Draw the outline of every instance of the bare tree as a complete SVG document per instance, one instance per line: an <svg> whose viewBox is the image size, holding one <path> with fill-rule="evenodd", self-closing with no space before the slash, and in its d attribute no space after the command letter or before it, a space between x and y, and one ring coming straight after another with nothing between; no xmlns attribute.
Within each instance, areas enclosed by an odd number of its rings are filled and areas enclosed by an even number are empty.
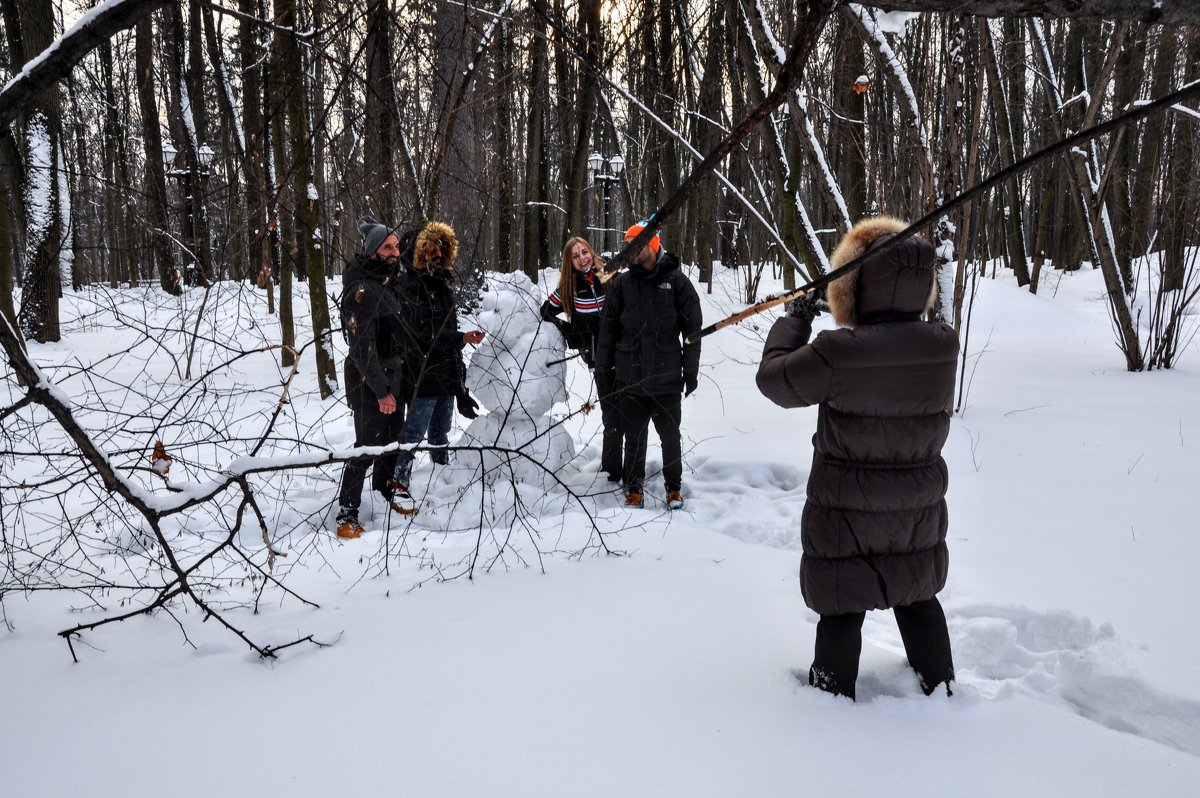
<svg viewBox="0 0 1200 798"><path fill-rule="evenodd" d="M70 274L62 274L60 266L67 230L63 224L63 206L69 207L69 196L63 196L63 158L60 87L52 84L33 97L24 112L20 127L21 191L24 197L22 221L25 229L22 302L17 316L25 337L42 342L59 340L59 297L63 279L70 280ZM56 36L50 4L33 0L5 0L3 7L9 50L17 64L26 64L48 48Z"/></svg>

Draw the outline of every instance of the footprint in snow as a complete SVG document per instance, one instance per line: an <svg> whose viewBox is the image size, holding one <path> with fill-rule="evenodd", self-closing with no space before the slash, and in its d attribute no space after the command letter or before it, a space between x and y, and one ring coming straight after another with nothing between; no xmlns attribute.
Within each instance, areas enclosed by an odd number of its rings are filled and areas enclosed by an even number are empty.
<svg viewBox="0 0 1200 798"><path fill-rule="evenodd" d="M1163 693L1147 684L1125 660L1125 647L1109 624L1094 625L1089 619L1064 610L1044 612L1009 606L948 607L948 617L958 679L987 698L1019 693L1058 704L1108 728L1149 739L1200 757L1200 703Z"/></svg>

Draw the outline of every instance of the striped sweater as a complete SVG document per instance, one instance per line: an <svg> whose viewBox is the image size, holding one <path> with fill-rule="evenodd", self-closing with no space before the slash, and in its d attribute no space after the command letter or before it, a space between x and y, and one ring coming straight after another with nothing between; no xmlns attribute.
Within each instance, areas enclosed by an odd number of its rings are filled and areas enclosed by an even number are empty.
<svg viewBox="0 0 1200 798"><path fill-rule="evenodd" d="M605 291L599 274L593 269L584 274L575 273L575 296L570 319L558 317L564 312L564 299L556 288L542 305L540 313L543 320L555 323L563 333L568 347L585 352L584 359L589 365L599 331L600 319L605 303Z"/></svg>

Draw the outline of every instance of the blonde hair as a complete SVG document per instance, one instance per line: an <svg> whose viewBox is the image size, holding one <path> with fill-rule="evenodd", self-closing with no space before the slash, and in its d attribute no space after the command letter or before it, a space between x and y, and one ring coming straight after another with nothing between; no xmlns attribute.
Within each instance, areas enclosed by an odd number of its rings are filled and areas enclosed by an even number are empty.
<svg viewBox="0 0 1200 798"><path fill-rule="evenodd" d="M593 266L603 283L606 275L605 264L586 239L580 236L572 236L565 242L562 254L562 261L557 291L562 304L565 315L570 320L574 307L576 288L572 258L572 251L576 244L582 244L592 256Z"/></svg>

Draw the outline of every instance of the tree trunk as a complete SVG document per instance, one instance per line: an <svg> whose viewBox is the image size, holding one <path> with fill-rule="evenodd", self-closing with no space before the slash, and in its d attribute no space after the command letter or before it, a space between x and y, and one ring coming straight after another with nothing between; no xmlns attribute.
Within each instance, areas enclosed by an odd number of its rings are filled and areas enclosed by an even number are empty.
<svg viewBox="0 0 1200 798"><path fill-rule="evenodd" d="M836 162L840 164L839 176L851 221L863 218L868 212L867 182L866 178L865 95L852 91L852 86L866 71L865 55L861 39L857 31L844 14L838 14L835 29L836 46L832 101L836 117L830 124L832 141L837 142Z"/></svg>
<svg viewBox="0 0 1200 798"><path fill-rule="evenodd" d="M181 276L176 267L170 238L162 144L159 123L158 101L155 89L153 62L153 24L151 18L144 18L137 23L135 56L146 175L146 213L154 260L163 290L178 296L182 291Z"/></svg>
<svg viewBox="0 0 1200 798"><path fill-rule="evenodd" d="M273 268L279 280L279 313L282 349L280 357L281 365L289 367L295 364L295 330L293 310L293 288L298 250L294 233L295 204L298 198L289 196L287 187L290 170L284 175L284 169L288 166L286 124L288 92L302 90L298 84L302 75L287 72L289 47L295 46L284 33L276 31L264 82L267 93L266 118L270 130L272 207L269 227L273 249ZM276 3L276 24L280 24L290 7L294 19L294 0ZM296 83L289 82L284 75L289 75ZM292 212L281 212L281 208L291 208Z"/></svg>
<svg viewBox="0 0 1200 798"><path fill-rule="evenodd" d="M522 252L524 272L536 283L541 268L552 264L549 245L547 208L548 196L549 166L546 136L545 109L548 103L549 93L548 81L549 59L544 37L545 25L540 15L536 19L531 52L530 98L526 129L527 140L523 218L523 241ZM537 5L542 0L533 0Z"/></svg>
<svg viewBox="0 0 1200 798"><path fill-rule="evenodd" d="M261 61L265 47L263 30L243 20L239 26L237 38L239 72L241 76L241 100L244 155L242 161L245 189L244 207L249 270L259 286L267 290L269 314L274 312L274 295L271 262L267 248L267 198L269 189L265 169L269 140L264 115L264 68ZM257 7L257 0L239 0L239 11L253 16Z"/></svg>
<svg viewBox="0 0 1200 798"><path fill-rule="evenodd" d="M246 127L239 118L234 99L234 88L230 81L217 33L214 12L206 6L202 11L206 50L213 69L217 106L220 111L219 120L225 134L217 137L233 148L227 161L232 167L227 174L229 205L225 219L225 239L227 246L222 246L219 250L228 254L221 260L228 268L230 278L240 281L250 276L247 267L248 238L251 228L247 212L247 183L244 179L247 157L245 137ZM244 21L241 27L249 27Z"/></svg>
<svg viewBox="0 0 1200 798"><path fill-rule="evenodd" d="M24 338L44 342L60 340L59 303L61 280L59 264L64 234L59 213L59 194L61 162L61 90L54 84L36 94L21 116L21 159L24 164L22 194L25 198L25 254L21 305L17 316ZM24 64L24 54L40 54L54 39L51 4L37 0L17 0L11 7L6 3L5 15L6 29L16 20L23 49L14 52ZM15 33L9 29L10 47Z"/></svg>
<svg viewBox="0 0 1200 798"><path fill-rule="evenodd" d="M22 182L16 148L7 128L2 128L0 132L0 174L0 316L15 330L18 325L17 314L13 301L17 258L16 253L18 248L14 239L14 232L10 219L23 217L19 201L19 190Z"/></svg>
<svg viewBox="0 0 1200 798"><path fill-rule="evenodd" d="M579 88L572 110L574 137L569 156L566 160L563 184L565 217L564 240L571 235L587 236L586 203L588 157L594 146L592 137L595 124L598 89L598 77L595 69L581 69L579 76ZM584 43L584 57L589 65L599 66L601 61L601 0L581 0L579 10L581 37Z"/></svg>
<svg viewBox="0 0 1200 798"><path fill-rule="evenodd" d="M1186 246L1195 246L1195 221L1197 217L1196 142L1195 119L1180 117L1174 121L1175 132L1170 147L1170 156L1166 179L1166 205L1163 229L1163 271L1161 285L1163 291L1183 291L1187 283L1187 271ZM1200 38L1193 34L1188 40L1183 80L1190 82L1200 77Z"/></svg>
<svg viewBox="0 0 1200 798"><path fill-rule="evenodd" d="M114 81L114 74L111 41L105 40L98 49L104 95L103 172L105 184L102 194L103 198L104 240L102 248L110 286L116 288L130 279L126 261L129 243L123 240L123 226L121 221L126 215L124 196L128 196L129 186L124 182L125 176L117 166L122 160L119 149L126 136L125 127L121 118Z"/></svg>
<svg viewBox="0 0 1200 798"><path fill-rule="evenodd" d="M501 150L497 157L496 190L497 200L495 262L495 268L502 273L512 273L514 243L513 220L516 207L515 173L512 165L516 159ZM518 82L514 77L513 54L513 41L508 21L502 21L496 50L498 65L496 116L497 138L503 148L505 142L514 141L513 109L517 104Z"/></svg>
<svg viewBox="0 0 1200 798"><path fill-rule="evenodd" d="M1130 223L1128 236L1131 258L1147 254L1152 240L1160 227L1156 213L1159 204L1155 199L1155 191L1160 176L1166 121L1165 115L1155 114L1146 120L1136 169L1133 174ZM1159 27L1148 96L1157 97L1166 93L1174 78L1178 57L1178 40L1176 31L1171 28ZM1131 270L1127 267L1122 272L1125 282L1132 282Z"/></svg>
<svg viewBox="0 0 1200 798"><path fill-rule="evenodd" d="M988 78L989 93L1001 156L1000 168L1007 168L1017 161L1017 153L1011 121L1012 117L1020 115L1022 110L1009 107L1004 84L1000 76L998 47L988 26L982 25L981 54ZM1023 205L1019 183L1015 177L1004 184L1005 212L1003 222L1006 234L1006 245L1009 267L1014 271L1018 286L1030 285L1030 280L1023 229Z"/></svg>
<svg viewBox="0 0 1200 798"><path fill-rule="evenodd" d="M700 90L700 111L695 123L697 148L703 152L711 151L720 141L721 132L717 126L720 121L725 72L723 68L732 50L730 39L735 10L732 2L726 2L721 9L714 8L711 12L712 18L707 44L703 80ZM689 201L695 217L695 248L701 282L711 286L713 274L714 254L719 252L720 231L717 222L718 191L716 177L709 176Z"/></svg>
<svg viewBox="0 0 1200 798"><path fill-rule="evenodd" d="M363 148L365 161L371 178L365 182L363 196L368 214L389 225L397 224L398 193L395 156L400 125L399 112L392 66L392 32L394 15L389 0L370 0L367 9L367 23L364 56L366 62Z"/></svg>
<svg viewBox="0 0 1200 798"><path fill-rule="evenodd" d="M331 396L338 384L336 365L331 351L332 330L325 279L324 256L320 227L319 196L314 180L311 136L308 125L312 88L295 38L286 34L278 34L280 44L280 65L286 74L295 76L295 82L288 89L286 103L290 143L293 196L296 206L294 217L294 233L296 269L307 276L314 340L317 384L322 400ZM276 0L281 25L292 30L302 30L296 0Z"/></svg>

